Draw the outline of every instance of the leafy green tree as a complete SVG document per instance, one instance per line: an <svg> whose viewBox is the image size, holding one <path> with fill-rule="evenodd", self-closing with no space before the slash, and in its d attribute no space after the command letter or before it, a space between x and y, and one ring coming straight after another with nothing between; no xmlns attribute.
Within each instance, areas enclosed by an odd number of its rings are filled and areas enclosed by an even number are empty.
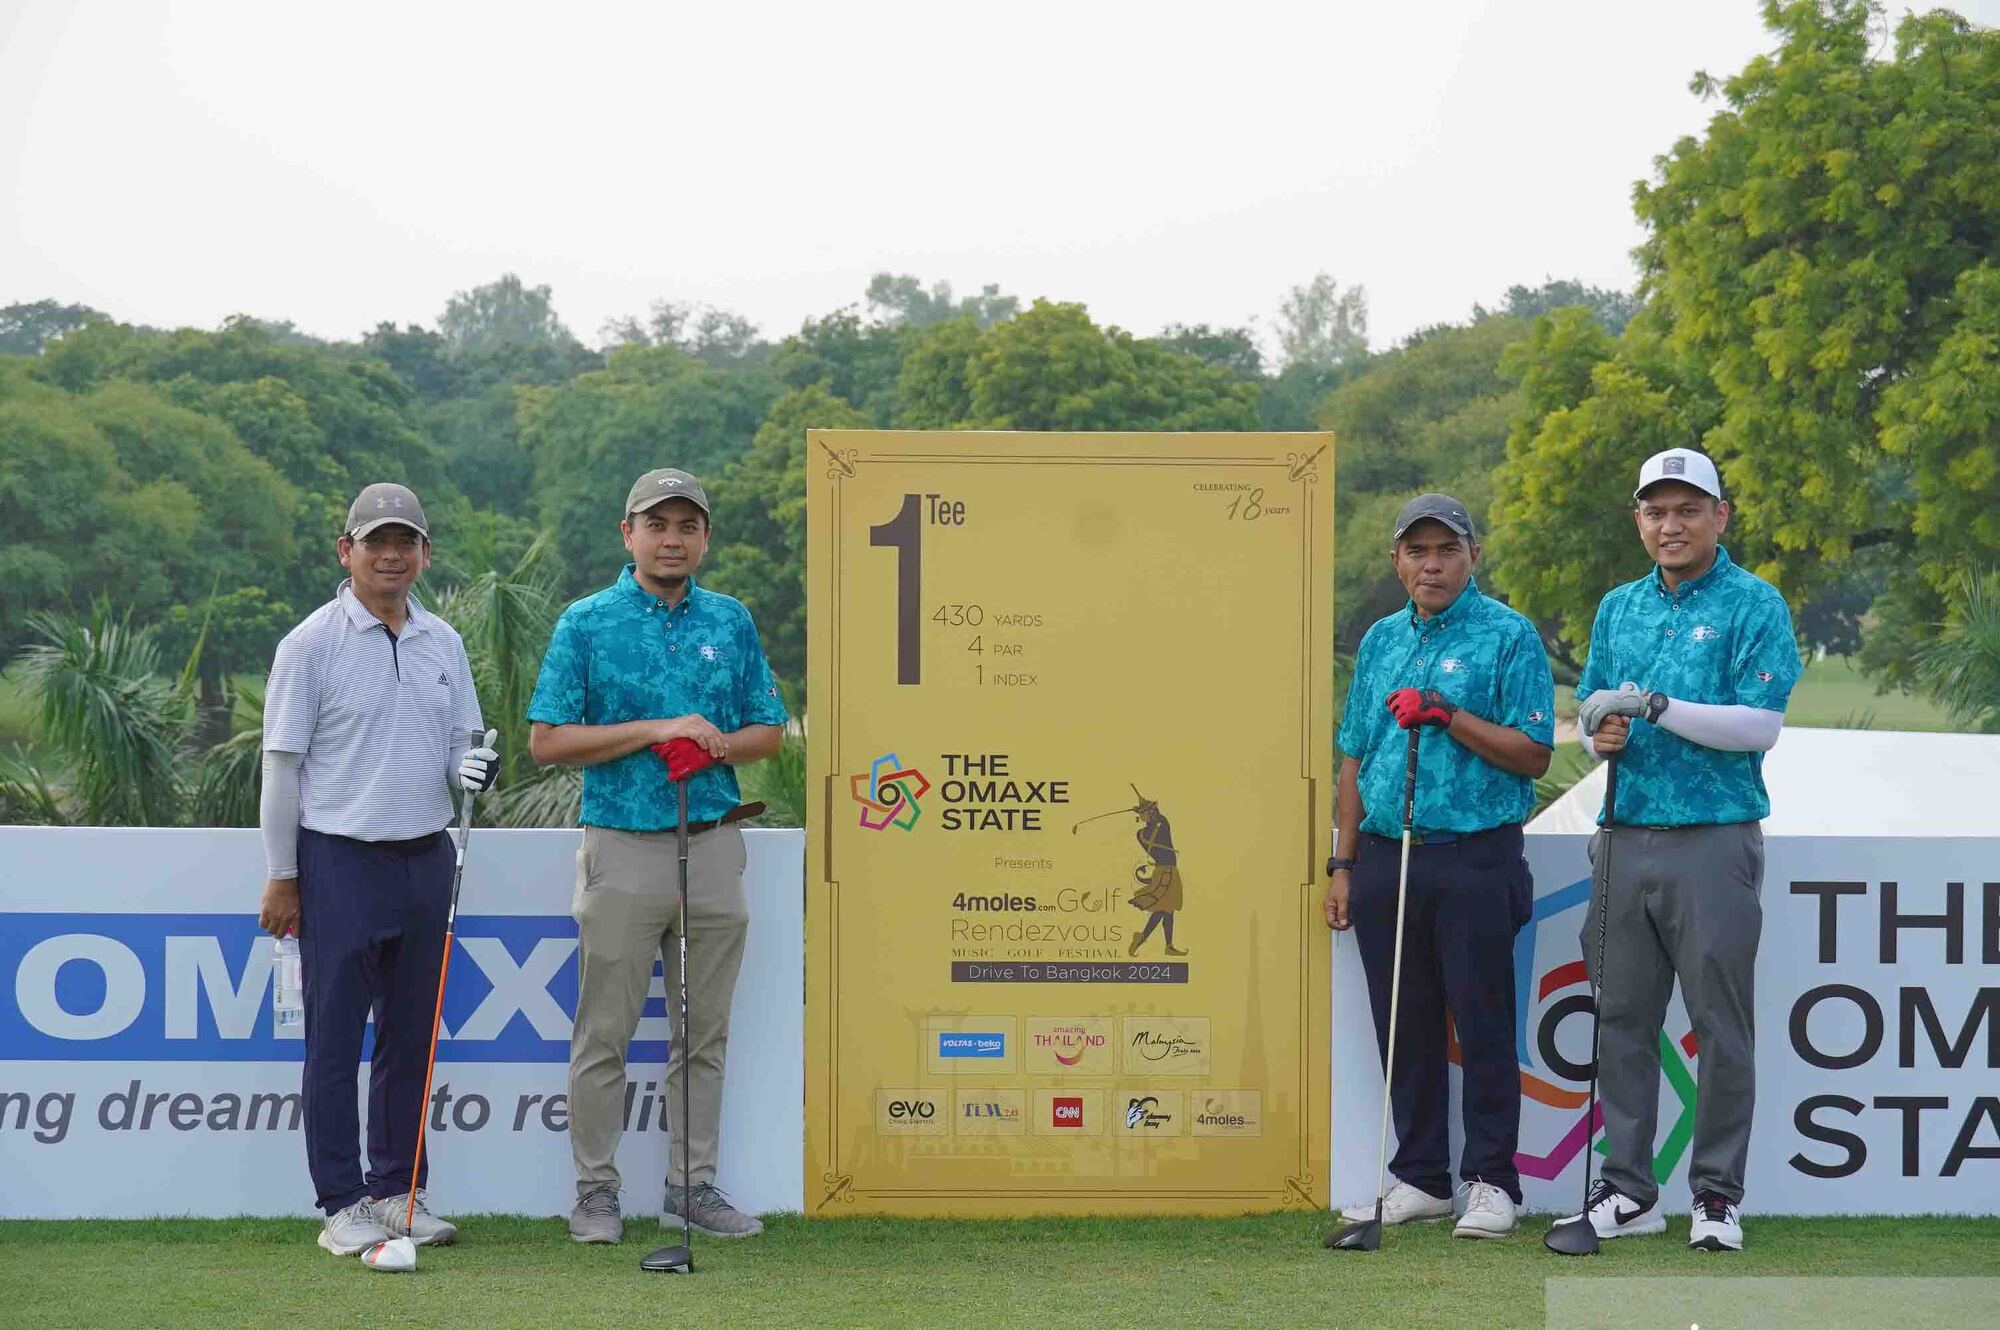
<svg viewBox="0 0 2000 1330"><path fill-rule="evenodd" d="M550 286L527 287L516 274L508 273L493 282L454 294L439 319L439 331L449 355L462 360L476 358L505 348L527 346L567 347L577 341L555 313Z"/></svg>
<svg viewBox="0 0 2000 1330"><path fill-rule="evenodd" d="M986 284L978 295L955 299L951 283L939 280L926 289L916 277L882 272L874 274L866 290L866 303L884 325L918 328L967 317L982 331L1019 313L1019 299L1001 294L997 284Z"/></svg>
<svg viewBox="0 0 2000 1330"><path fill-rule="evenodd" d="M0 307L0 355L17 356L37 356L47 344L65 334L82 328L94 320L104 320L106 316L90 307L78 304L61 304L51 299Z"/></svg>
<svg viewBox="0 0 2000 1330"><path fill-rule="evenodd" d="M865 323L849 308L816 320L808 320L798 333L782 342L771 362L772 371L789 390L823 384L830 393L863 412L875 428L887 428L896 423L898 387L906 355L921 334L909 327Z"/></svg>
<svg viewBox="0 0 2000 1330"><path fill-rule="evenodd" d="M774 403L746 453L734 461L710 491L714 505L715 546L708 565L711 585L744 601L757 623L768 659L779 679L801 684L805 677L806 627L805 601L807 429L868 428L869 422L862 413L818 384L788 393Z"/></svg>
<svg viewBox="0 0 2000 1330"><path fill-rule="evenodd" d="M1250 327L1214 328L1207 324L1184 325L1176 323L1167 326L1156 340L1163 347L1192 356L1250 379L1260 379L1263 374L1262 353Z"/></svg>
<svg viewBox="0 0 2000 1330"><path fill-rule="evenodd" d="M1944 593L1947 612L1934 639L1917 652L1914 678L1919 686L1947 708L1953 718L1971 727L1990 732L2000 730L2000 578L1991 569L1966 568L1955 575Z"/></svg>
<svg viewBox="0 0 2000 1330"><path fill-rule="evenodd" d="M446 589L437 599L435 610L462 635L473 670L475 686L488 724L501 730L502 780L506 786L522 785L538 772L528 751L528 706L558 611L549 539L540 536L509 568L491 564L471 579Z"/></svg>
<svg viewBox="0 0 2000 1330"><path fill-rule="evenodd" d="M1635 294L1618 290L1592 287L1572 279L1548 279L1540 287L1530 288L1519 284L1509 287L1500 308L1490 311L1479 305L1474 306L1474 321L1500 316L1527 321L1562 308L1581 307L1588 309L1613 337L1620 333L1642 306L1642 300Z"/></svg>
<svg viewBox="0 0 2000 1330"><path fill-rule="evenodd" d="M1307 284L1292 288L1280 307L1277 332L1282 360L1286 365L1301 364L1325 367L1355 362L1368 355L1366 289L1355 285L1343 291L1330 275L1321 271Z"/></svg>

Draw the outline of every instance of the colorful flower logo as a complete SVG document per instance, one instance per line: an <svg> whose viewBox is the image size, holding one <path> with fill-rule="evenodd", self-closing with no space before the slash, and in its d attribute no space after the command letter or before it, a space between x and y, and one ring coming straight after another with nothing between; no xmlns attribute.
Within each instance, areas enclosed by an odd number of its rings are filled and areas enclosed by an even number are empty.
<svg viewBox="0 0 2000 1330"><path fill-rule="evenodd" d="M905 768L896 753L887 753L875 759L867 773L853 775L850 779L850 796L861 806L860 827L880 831L894 825L905 831L913 830L921 814L920 798L931 789L931 784L916 768Z"/></svg>

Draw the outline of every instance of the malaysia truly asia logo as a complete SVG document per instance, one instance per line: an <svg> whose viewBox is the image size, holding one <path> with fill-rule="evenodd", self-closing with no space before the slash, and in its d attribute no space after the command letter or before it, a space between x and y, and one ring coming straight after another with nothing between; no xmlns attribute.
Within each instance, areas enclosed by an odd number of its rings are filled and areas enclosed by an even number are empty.
<svg viewBox="0 0 2000 1330"><path fill-rule="evenodd" d="M1584 1062L1565 1054L1557 1036L1568 1019L1578 1017L1577 1029L1587 1036L1593 999L1584 962L1576 958L1545 966L1538 962L1538 936L1553 928L1574 928L1590 901L1591 881L1586 877L1537 899L1531 919L1515 937L1516 1039L1522 1101L1521 1142L1515 1160L1521 1175L1547 1181L1557 1179L1592 1143L1603 1124L1601 1103L1594 1121L1587 1121L1590 1068L1586 1043ZM1691 1029L1676 1040L1662 1029L1659 1038L1664 1081L1680 1109L1654 1151L1654 1175L1662 1184L1672 1175L1692 1143L1698 1045ZM1455 1031L1449 1049L1452 1062L1460 1060Z"/></svg>
<svg viewBox="0 0 2000 1330"><path fill-rule="evenodd" d="M877 757L871 764L868 772L853 775L850 779L850 796L861 806L859 826L879 832L893 825L905 831L912 831L923 812L919 800L931 790L931 783L914 767L906 768L894 752Z"/></svg>

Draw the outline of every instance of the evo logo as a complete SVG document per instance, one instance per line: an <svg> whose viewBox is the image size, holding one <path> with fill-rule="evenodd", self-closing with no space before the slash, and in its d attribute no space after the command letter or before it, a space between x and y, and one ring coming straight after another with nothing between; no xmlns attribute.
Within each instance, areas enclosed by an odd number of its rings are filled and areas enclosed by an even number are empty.
<svg viewBox="0 0 2000 1330"><path fill-rule="evenodd" d="M201 914L0 912L0 1061L297 1061L303 1057L302 1031L274 1031L270 1003L273 944L249 914ZM457 926L438 1057L445 1062L566 1062L577 990L575 925L564 916L461 916ZM665 1057L668 1028L662 981L657 970L629 1056L644 1064Z"/></svg>
<svg viewBox="0 0 2000 1330"><path fill-rule="evenodd" d="M1000 1059L1005 1057L1005 1034L994 1033L939 1032L938 1037L938 1056L942 1059L976 1058L985 1059Z"/></svg>

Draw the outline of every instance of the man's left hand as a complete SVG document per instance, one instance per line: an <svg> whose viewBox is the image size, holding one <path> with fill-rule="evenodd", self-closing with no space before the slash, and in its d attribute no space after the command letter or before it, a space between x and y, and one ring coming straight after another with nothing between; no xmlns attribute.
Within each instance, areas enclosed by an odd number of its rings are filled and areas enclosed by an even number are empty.
<svg viewBox="0 0 2000 1330"><path fill-rule="evenodd" d="M1436 689L1403 688L1390 694L1385 704L1401 727L1407 730L1425 726L1448 727L1457 708Z"/></svg>
<svg viewBox="0 0 2000 1330"><path fill-rule="evenodd" d="M1598 689L1587 696L1580 705L1578 716L1579 727L1586 736L1594 736L1605 719L1611 716L1638 718L1646 715L1648 695L1635 683L1627 681L1617 689Z"/></svg>
<svg viewBox="0 0 2000 1330"><path fill-rule="evenodd" d="M461 788L474 793L484 792L490 789L497 779L497 751L491 747L482 746L467 750L458 769L457 776Z"/></svg>

